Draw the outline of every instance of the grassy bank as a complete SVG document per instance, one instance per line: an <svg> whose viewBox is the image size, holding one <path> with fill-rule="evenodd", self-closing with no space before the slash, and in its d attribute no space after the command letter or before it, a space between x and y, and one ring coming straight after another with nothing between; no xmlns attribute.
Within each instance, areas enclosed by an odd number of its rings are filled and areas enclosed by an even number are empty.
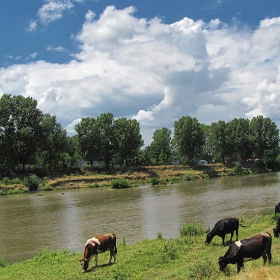
<svg viewBox="0 0 280 280"><path fill-rule="evenodd" d="M128 170L116 169L106 172L102 170L83 169L79 169L78 174L74 172L69 175L61 174L42 177L38 186L38 191L49 191L58 189L89 188L105 187L112 186L112 181L120 180L120 182L125 180L129 182L129 184L124 184L124 187L133 187L145 184L171 184L180 181L203 179L202 178L252 174L262 172L268 172L269 170L259 168L255 166L247 167L243 167L239 165L226 166L221 164L208 164L210 165L198 166L171 165L165 166L153 166L136 168L132 168ZM0 183L0 195L17 194L29 192L29 188L26 184L26 178L4 178Z"/></svg>
<svg viewBox="0 0 280 280"><path fill-rule="evenodd" d="M217 258L225 253L228 248L221 245L221 238L215 237L210 244L205 244L205 240L206 232L198 225L188 225L181 229L182 236L177 239L164 239L159 232L157 240L143 240L134 245L126 245L124 240L118 240L117 244L118 250L116 263L112 265L107 265L109 258L109 253L99 254L99 267L94 267L94 259L90 264L88 273L82 273L80 265L77 259L81 257L82 252L67 252L69 251L51 252L43 251L39 253L32 259L10 265L6 265L0 261L0 279L6 279L107 279L123 279L127 280L132 279L185 279L243 279L257 280L270 279L280 279L279 275L280 263L280 240L273 237L272 248L272 265L262 266L262 259L245 263L245 269L241 270L239 276L236 272L236 265L229 265L228 270L226 275L219 271L217 262ZM267 231L272 234L272 229L276 223L274 215L272 212L264 216L251 218L240 217L241 224L246 227L240 227L239 239L242 239L261 232ZM15 249L20 250L20 246L15 246Z"/></svg>

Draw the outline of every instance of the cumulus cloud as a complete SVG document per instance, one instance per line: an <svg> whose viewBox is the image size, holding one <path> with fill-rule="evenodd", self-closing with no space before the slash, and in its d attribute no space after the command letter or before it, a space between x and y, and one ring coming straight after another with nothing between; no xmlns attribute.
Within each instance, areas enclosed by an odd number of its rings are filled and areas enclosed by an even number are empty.
<svg viewBox="0 0 280 280"><path fill-rule="evenodd" d="M145 19L136 17L134 6L119 10L109 5L98 18L92 10L85 15L85 21L76 37L80 49L71 62L64 64L58 64L39 61L23 65L15 65L0 69L0 93L20 94L34 97L39 103L39 108L44 112L54 114L64 127L72 134L75 125L83 116L96 117L103 113L111 112L116 117L136 118L140 123L145 144L149 144L153 130L165 127L172 129L175 121L184 116L196 117L201 123L209 124L221 120L229 121L234 118L251 118L260 114L269 117L279 125L280 107L280 76L279 72L280 30L280 18L264 19L255 30L242 29L234 23L229 26L216 19L209 22L195 21L189 18L184 18L172 24L164 24L159 18ZM51 12L44 18L48 21L57 17L66 9L71 9L71 1L62 1L67 6L57 6L61 1L48 1L44 11L60 11L60 13ZM55 50L51 46L49 50Z"/></svg>

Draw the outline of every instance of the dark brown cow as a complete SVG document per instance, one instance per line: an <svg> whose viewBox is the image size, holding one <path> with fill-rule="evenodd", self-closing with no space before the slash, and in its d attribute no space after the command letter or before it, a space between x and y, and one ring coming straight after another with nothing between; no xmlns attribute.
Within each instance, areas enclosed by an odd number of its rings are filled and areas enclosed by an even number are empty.
<svg viewBox="0 0 280 280"><path fill-rule="evenodd" d="M280 213L280 202L278 202L275 206L275 214L278 213Z"/></svg>
<svg viewBox="0 0 280 280"><path fill-rule="evenodd" d="M90 261L93 256L95 255L95 259L96 265L97 267L98 258L98 254L103 252L110 251L110 255L109 264L111 264L112 256L114 259L114 263L116 259L117 248L116 245L116 235L113 233L109 233L107 234L101 235L88 239L85 245L83 258L79 259L80 262L82 267L82 272L86 272L87 269Z"/></svg>
<svg viewBox="0 0 280 280"><path fill-rule="evenodd" d="M273 228L274 237L277 237L275 238L279 237L280 229L280 217L277 218L277 223L275 228Z"/></svg>
<svg viewBox="0 0 280 280"><path fill-rule="evenodd" d="M259 259L262 255L263 259L263 264L264 266L268 258L269 264L272 258L271 251L272 242L272 238L270 234L266 232L266 233L256 235L252 237L238 241L230 245L228 250L225 255L218 258L218 263L221 271L225 272L225 267L226 269L227 264L237 264L237 272L240 272L241 267L244 267L244 262L247 261Z"/></svg>
<svg viewBox="0 0 280 280"><path fill-rule="evenodd" d="M235 230L236 232L236 240L238 240L239 218L224 218L226 219L219 220L215 225L212 230L208 233L207 232L206 240L205 242L209 244L215 236L218 236L222 238L222 244L225 245L224 241L225 239L225 235L229 233L231 234L230 241L231 243L234 232Z"/></svg>

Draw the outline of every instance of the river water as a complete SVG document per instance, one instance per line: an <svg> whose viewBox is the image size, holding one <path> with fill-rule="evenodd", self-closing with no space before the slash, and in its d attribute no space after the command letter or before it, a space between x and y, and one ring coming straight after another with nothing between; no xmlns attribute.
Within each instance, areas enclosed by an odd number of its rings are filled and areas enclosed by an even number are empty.
<svg viewBox="0 0 280 280"><path fill-rule="evenodd" d="M115 232L117 236L117 242L122 242L124 238L127 244L133 244L143 239L155 239L160 231L164 238L178 237L181 227L189 223L199 223L206 227L212 228L216 221L225 217L243 215L247 217L263 214L274 210L274 206L280 199L280 172L199 180L164 186L153 186L147 185L130 189L113 190L106 188L68 190L6 196L0 197L0 259L4 259L8 264L34 257L41 249L56 250L64 249L82 253L85 241L95 235L111 232Z"/></svg>

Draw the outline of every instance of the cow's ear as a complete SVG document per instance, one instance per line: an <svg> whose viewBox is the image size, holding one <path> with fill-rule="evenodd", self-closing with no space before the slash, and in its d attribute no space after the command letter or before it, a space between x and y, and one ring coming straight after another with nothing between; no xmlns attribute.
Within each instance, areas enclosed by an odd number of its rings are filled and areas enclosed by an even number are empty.
<svg viewBox="0 0 280 280"><path fill-rule="evenodd" d="M82 258L80 259L77 260L79 261L84 261L84 259Z"/></svg>

